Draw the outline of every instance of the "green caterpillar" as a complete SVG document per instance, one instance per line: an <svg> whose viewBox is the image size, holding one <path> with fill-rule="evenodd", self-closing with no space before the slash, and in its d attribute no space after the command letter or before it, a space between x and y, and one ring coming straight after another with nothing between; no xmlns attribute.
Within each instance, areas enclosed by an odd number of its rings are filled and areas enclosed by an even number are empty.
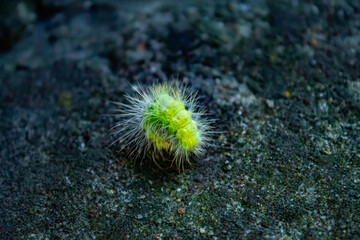
<svg viewBox="0 0 360 240"><path fill-rule="evenodd" d="M175 163L178 169L183 168L185 162L190 163L191 154L197 156L203 153L210 141L211 131L210 121L202 117L205 110L196 104L196 94L176 84L165 83L163 84L155 84L146 89L142 88L137 90L138 96L132 96L126 95L129 104L117 103L120 107L119 111L122 118L114 127L114 134L118 136L117 141L123 143L123 147L131 146L130 155L135 155L137 158L141 156L150 156L156 163L165 159L164 155L171 156L171 161Z"/></svg>
<svg viewBox="0 0 360 240"><path fill-rule="evenodd" d="M183 102L175 100L175 99L167 94L163 94L155 99L153 104L145 109L144 114L144 122L143 127L146 133L146 136L160 149L170 149L171 143L167 139L171 136L175 136L178 140L180 145L186 150L190 150L196 146L201 140L201 138L197 128L197 122L191 118L191 112L186 110ZM167 130L161 135L156 134L163 126Z"/></svg>

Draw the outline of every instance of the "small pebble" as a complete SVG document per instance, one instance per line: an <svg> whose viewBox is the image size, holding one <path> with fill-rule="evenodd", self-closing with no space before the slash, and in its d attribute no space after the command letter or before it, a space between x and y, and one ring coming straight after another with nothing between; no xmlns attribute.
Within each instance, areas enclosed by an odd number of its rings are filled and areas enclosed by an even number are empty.
<svg viewBox="0 0 360 240"><path fill-rule="evenodd" d="M177 213L181 215L185 214L185 208L179 208L177 211Z"/></svg>
<svg viewBox="0 0 360 240"><path fill-rule="evenodd" d="M268 107L272 109L274 108L274 101L272 100L268 100L270 99L266 100L266 103L267 107Z"/></svg>

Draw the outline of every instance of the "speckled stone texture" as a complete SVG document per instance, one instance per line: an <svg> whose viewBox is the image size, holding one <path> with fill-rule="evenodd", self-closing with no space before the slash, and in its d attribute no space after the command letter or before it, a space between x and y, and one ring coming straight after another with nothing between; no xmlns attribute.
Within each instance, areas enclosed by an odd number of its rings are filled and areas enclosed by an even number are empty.
<svg viewBox="0 0 360 240"><path fill-rule="evenodd" d="M0 239L265 239L360 239L360 1L335 0L303 1L299 0L189 1L79 1L18 0L1 2L0 39ZM170 170L162 171L148 164L134 162L116 145L109 147L113 140L108 131L118 120L111 115L115 106L110 101L124 101L124 94L134 94L131 86L148 85L157 80L161 82L172 77L199 92L201 104L206 106L210 115L218 121L214 125L221 133L214 136L214 145L182 173Z"/></svg>

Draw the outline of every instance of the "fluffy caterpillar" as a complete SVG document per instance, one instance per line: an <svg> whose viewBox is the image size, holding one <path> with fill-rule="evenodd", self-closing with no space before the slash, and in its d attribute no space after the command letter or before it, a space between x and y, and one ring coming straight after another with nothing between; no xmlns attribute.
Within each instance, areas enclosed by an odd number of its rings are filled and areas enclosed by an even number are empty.
<svg viewBox="0 0 360 240"><path fill-rule="evenodd" d="M135 96L125 95L127 103L116 102L119 121L112 129L114 134L117 138L114 142L120 142L123 148L129 148L129 155L138 158L151 158L158 167L160 162L169 161L176 166L178 170L184 169L184 163L190 163L191 157L203 154L207 145L209 145L212 133L211 120L204 119L204 108L198 105L195 92L190 92L185 87L172 83L163 83L161 84L154 84L149 87L139 87Z"/></svg>

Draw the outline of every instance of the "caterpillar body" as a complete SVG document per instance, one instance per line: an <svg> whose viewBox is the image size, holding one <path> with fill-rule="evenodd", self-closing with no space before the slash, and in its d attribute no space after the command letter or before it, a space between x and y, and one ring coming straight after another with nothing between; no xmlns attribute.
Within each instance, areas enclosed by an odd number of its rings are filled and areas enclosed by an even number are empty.
<svg viewBox="0 0 360 240"><path fill-rule="evenodd" d="M195 92L190 92L187 88L174 83L164 83L160 84L154 84L146 88L142 87L136 88L137 95L134 96L126 95L127 103L123 103L117 102L120 121L113 128L113 134L117 136L116 142L120 142L123 148L129 147L131 156L147 158L148 156L159 166L159 161L170 161L175 164L178 169L184 169L184 163L190 163L191 156L199 156L205 151L205 147L209 145L212 133L211 120L204 119L204 108L198 105Z"/></svg>

